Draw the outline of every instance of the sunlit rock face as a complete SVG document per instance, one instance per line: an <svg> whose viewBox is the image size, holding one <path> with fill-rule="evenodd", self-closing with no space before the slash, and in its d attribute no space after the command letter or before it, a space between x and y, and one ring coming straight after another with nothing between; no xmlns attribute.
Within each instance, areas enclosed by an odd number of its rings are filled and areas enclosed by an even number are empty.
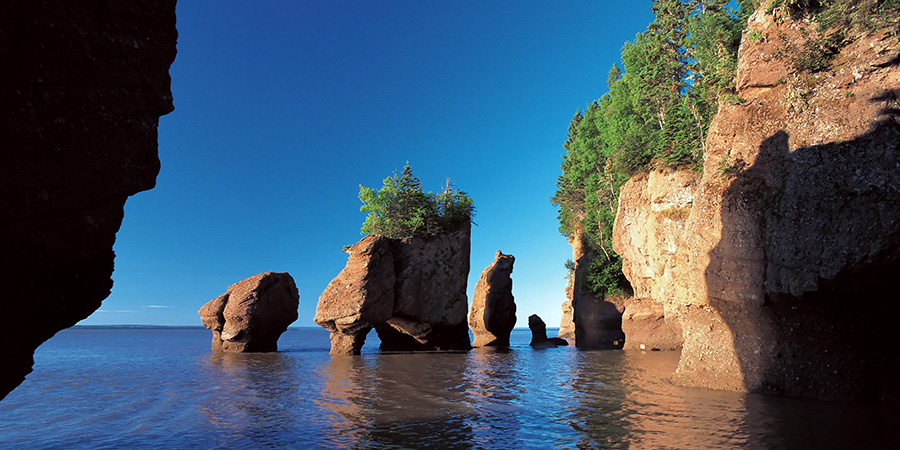
<svg viewBox="0 0 900 450"><path fill-rule="evenodd" d="M782 60L772 57L784 40L803 41L796 21L775 22L763 6L751 19L740 50L737 87L744 104L721 104L707 139L703 176L693 190L694 198L682 227L650 230L621 209L641 208L628 199L620 202L618 251L626 258L626 274L638 293L664 306L664 319L681 327L684 347L674 380L685 385L832 399L897 399L900 358L882 344L890 341L891 322L900 310L893 281L900 271L900 73L897 37L883 30L853 37L834 59L831 69L816 74L791 72ZM664 259L653 259L651 248L667 247L666 242L675 244Z"/></svg>
<svg viewBox="0 0 900 450"><path fill-rule="evenodd" d="M287 273L264 272L231 285L225 293L205 304L198 312L205 327L212 331L212 351L237 353L252 352L273 352L277 350L277 341L291 323L298 319L299 293L292 277Z"/></svg>
<svg viewBox="0 0 900 450"><path fill-rule="evenodd" d="M516 322L516 307L512 291L512 282L511 275L515 258L511 255L504 255L498 250L492 263L481 273L480 278L475 287L469 318L469 326L473 334L473 347L489 346L498 347L508 347L511 332Z"/></svg>
<svg viewBox="0 0 900 450"><path fill-rule="evenodd" d="M374 328L378 333L382 350L398 351L471 349L466 318L468 305L466 291L470 252L470 223L466 222L455 231L428 238L390 239L377 236L367 236L346 250L349 256L346 266L329 284L321 295L316 309L315 322L331 332L331 353L335 355L358 354L364 344L366 335Z"/></svg>
<svg viewBox="0 0 900 450"><path fill-rule="evenodd" d="M4 292L2 300L8 343L0 376L0 399L21 382L31 370L33 350L60 330L72 326L95 311L111 291L114 254L112 248L123 217L123 206L128 196L154 187L160 165L157 155L157 119L173 109L168 70L176 54L175 0L121 0L117 1L69 0L5 2L0 17L0 53L5 61L0 76L0 97L4 115L0 123L0 148L4 154L0 170L0 249L3 255L0 270Z"/></svg>
<svg viewBox="0 0 900 450"><path fill-rule="evenodd" d="M674 306L666 292L673 282L671 268L676 252L683 246L684 230L693 205L700 173L689 170L653 171L632 177L620 190L620 203L613 231L613 248L623 258L623 272L630 282L633 290L633 297L626 300L622 326L626 339L625 349L650 349L671 350L680 349L682 345L682 332Z"/></svg>

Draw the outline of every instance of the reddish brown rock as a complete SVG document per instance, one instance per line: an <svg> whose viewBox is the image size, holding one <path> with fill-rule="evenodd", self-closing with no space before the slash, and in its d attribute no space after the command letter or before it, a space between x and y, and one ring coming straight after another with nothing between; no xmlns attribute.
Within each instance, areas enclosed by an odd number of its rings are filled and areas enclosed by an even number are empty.
<svg viewBox="0 0 900 450"><path fill-rule="evenodd" d="M876 343L892 342L893 319L900 311L894 280L900 271L900 98L899 38L886 30L852 31L828 70L816 73L796 72L773 54L787 42L803 43L803 28L818 26L765 13L770 2L764 2L751 18L741 46L737 78L741 104L721 104L707 139L703 174L683 226L653 239L678 243L659 269L641 248L640 240L619 236L630 280L638 286L647 277L649 296L664 307L665 318L681 324L684 345L674 380L692 386L835 399L900 399L896 381L900 373L900 357ZM628 227L616 226L622 233L650 235L638 220L631 220ZM629 201L620 201L620 210L629 208ZM639 247L633 252L623 249L631 244Z"/></svg>
<svg viewBox="0 0 900 450"><path fill-rule="evenodd" d="M465 223L456 231L429 238L391 239L369 235L347 250L349 257L345 267L319 297L314 321L331 332L331 355L359 354L367 334L373 327L378 332L382 350L399 351L428 350L457 350L470 348L466 318L467 297L466 288L469 266L470 242L470 223Z"/></svg>
<svg viewBox="0 0 900 450"><path fill-rule="evenodd" d="M293 278L287 273L264 272L231 285L225 293L207 303L198 311L205 326L212 331L212 351L236 352L277 352L277 342L281 334L298 318L299 294Z"/></svg>
<svg viewBox="0 0 900 450"><path fill-rule="evenodd" d="M157 119L173 109L168 70L176 55L175 0L125 0L117 1L69 0L4 2L0 20L0 54L5 62L0 74L0 103L4 111L0 124L0 148L4 156L0 168L0 280L5 292L0 300L6 320L3 330L9 338L0 375L0 399L21 382L32 367L34 349L62 329L72 326L95 311L110 293L114 260L113 243L123 218L123 207L128 196L154 187L160 165L157 155Z"/></svg>
<svg viewBox="0 0 900 450"><path fill-rule="evenodd" d="M516 307L513 296L511 275L515 259L513 255L504 255L498 250L493 261L481 274L479 280L476 284L468 322L473 334L473 347L491 346L496 347L508 347L510 334L516 323Z"/></svg>

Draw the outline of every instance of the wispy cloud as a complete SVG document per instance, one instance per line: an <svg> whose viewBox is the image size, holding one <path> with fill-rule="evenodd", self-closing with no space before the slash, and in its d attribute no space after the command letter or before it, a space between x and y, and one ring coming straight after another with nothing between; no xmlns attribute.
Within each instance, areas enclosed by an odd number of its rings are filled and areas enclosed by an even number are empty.
<svg viewBox="0 0 900 450"><path fill-rule="evenodd" d="M144 308L173 308L172 306L164 305L145 305Z"/></svg>

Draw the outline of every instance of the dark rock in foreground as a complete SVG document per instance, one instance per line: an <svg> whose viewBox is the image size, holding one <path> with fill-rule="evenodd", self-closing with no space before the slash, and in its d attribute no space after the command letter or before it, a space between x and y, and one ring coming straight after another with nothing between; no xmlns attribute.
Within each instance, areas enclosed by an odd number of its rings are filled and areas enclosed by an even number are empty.
<svg viewBox="0 0 900 450"><path fill-rule="evenodd" d="M512 293L512 281L510 277L515 259L513 255L504 255L498 249L494 261L480 274L480 280L476 283L469 319L469 326L474 336L473 347L491 346L498 347L508 347L510 334L515 325L516 319L516 307Z"/></svg>
<svg viewBox="0 0 900 450"><path fill-rule="evenodd" d="M470 225L467 221L456 231L428 238L391 239L368 235L346 251L350 255L346 266L331 282L320 296L314 321L331 332L331 355L359 354L368 332L375 328L382 343L380 349L392 351L441 350L467 350L471 348L466 321L467 305L466 287L469 268L470 244Z"/></svg>
<svg viewBox="0 0 900 450"><path fill-rule="evenodd" d="M277 352L277 341L281 334L298 318L299 294L293 278L287 273L265 272L231 285L225 293L207 303L198 311L205 326L213 332L212 351L237 352Z"/></svg>
<svg viewBox="0 0 900 450"><path fill-rule="evenodd" d="M111 292L114 255L112 246L123 218L123 206L128 196L154 187L160 166L157 154L157 119L173 109L168 70L176 54L175 0L121 0L105 2L90 0L4 2L0 20L0 54L5 62L0 74L0 104L4 110L0 125L0 147L4 156L0 168L0 284L5 287L1 302L7 339L0 379L0 399L19 384L31 370L34 350L57 332L89 316Z"/></svg>
<svg viewBox="0 0 900 450"><path fill-rule="evenodd" d="M559 337L548 338L546 332L546 324L538 315L534 314L528 318L529 327L532 333L532 339L529 345L535 348L551 348L559 346L568 346L569 344L567 340Z"/></svg>

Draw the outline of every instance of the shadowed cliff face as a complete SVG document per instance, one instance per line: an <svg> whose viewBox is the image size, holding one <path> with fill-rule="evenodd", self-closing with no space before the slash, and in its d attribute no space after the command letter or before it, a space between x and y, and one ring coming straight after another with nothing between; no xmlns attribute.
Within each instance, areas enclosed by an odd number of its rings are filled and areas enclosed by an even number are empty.
<svg viewBox="0 0 900 450"><path fill-rule="evenodd" d="M67 0L52 1L24 0L5 3L0 14L0 52L7 61L0 75L0 102L3 106L0 135L4 161L0 166L0 251L3 255L2 268L4 331L13 344L7 347L4 369L0 375L0 397L18 385L31 370L34 349L59 331L90 315L111 292L114 254L112 248L123 217L123 206L128 196L153 187L160 166L157 154L157 119L173 109L168 70L176 55L175 0Z"/></svg>
<svg viewBox="0 0 900 450"><path fill-rule="evenodd" d="M665 310L665 321L680 325L684 344L674 379L683 385L842 400L900 398L895 381L900 373L900 359L889 345L889 332L900 309L893 281L900 273L900 75L898 38L883 30L850 36L827 70L817 73L793 72L775 55L785 41L800 42L805 38L794 21L765 14L766 3L749 20L740 51L736 92L745 102L721 105L707 138L703 175L693 191L693 200L683 226L651 229L641 220L655 206L637 195L621 197L614 241L637 293ZM671 242L673 251L654 252Z"/></svg>
<svg viewBox="0 0 900 450"><path fill-rule="evenodd" d="M873 130L853 140L789 150L789 136L781 131L763 142L754 165L741 172L724 193L722 208L722 238L712 252L706 274L709 302L730 332L744 388L753 391L834 399L899 398L895 380L900 373L900 359L890 349L892 322L900 311L895 284L900 268L900 127L891 119L878 122Z"/></svg>

